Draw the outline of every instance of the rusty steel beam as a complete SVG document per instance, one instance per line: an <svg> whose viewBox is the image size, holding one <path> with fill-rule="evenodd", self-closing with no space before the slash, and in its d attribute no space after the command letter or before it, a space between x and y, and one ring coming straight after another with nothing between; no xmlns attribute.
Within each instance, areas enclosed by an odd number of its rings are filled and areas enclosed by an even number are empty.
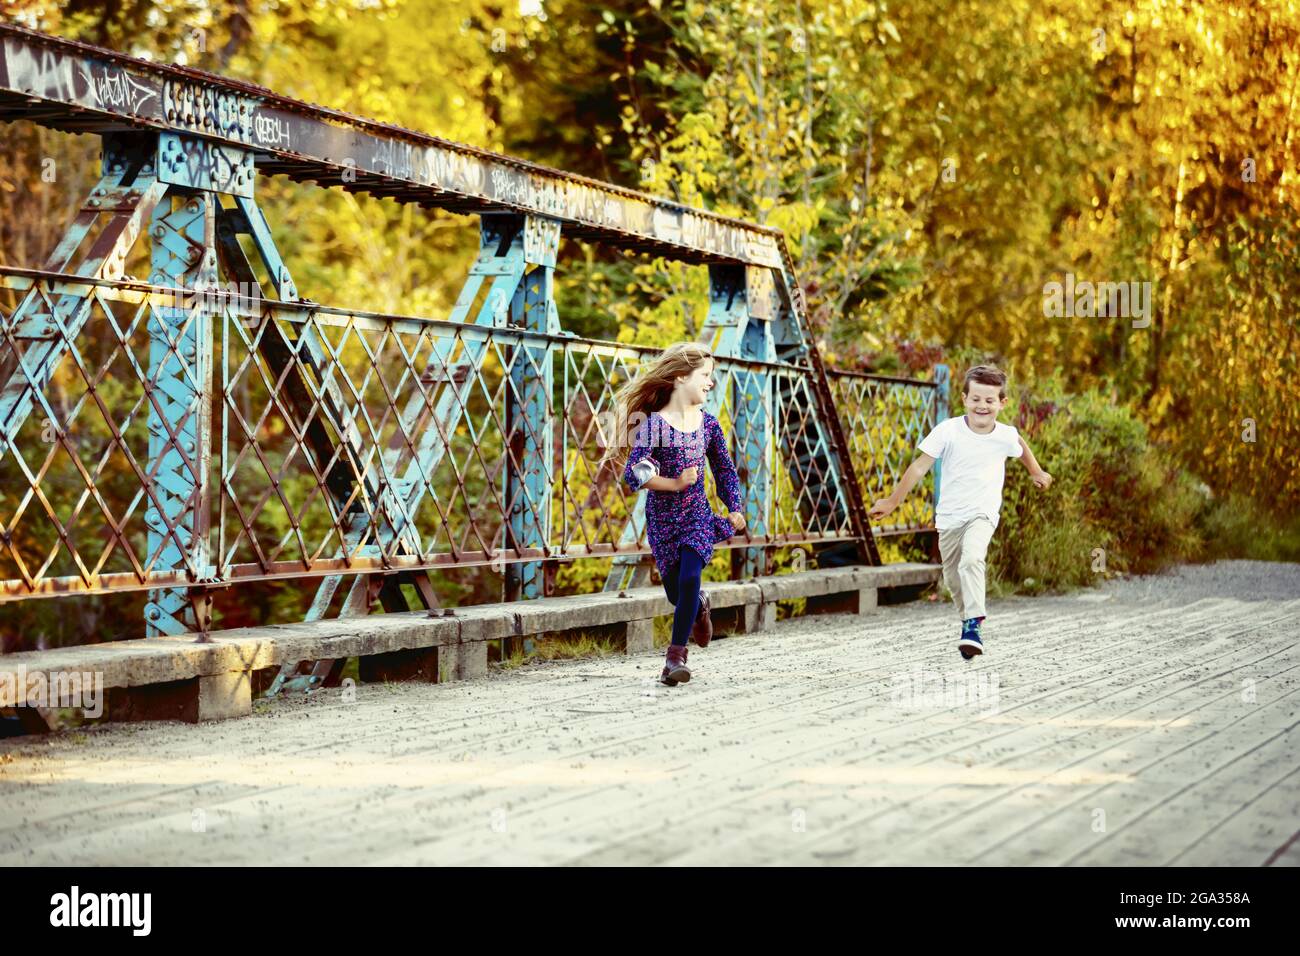
<svg viewBox="0 0 1300 956"><path fill-rule="evenodd" d="M785 244L780 231L515 158L288 98L265 88L194 69L152 62L12 25L0 25L0 121L24 120L64 131L95 132L129 129L163 131L205 141L211 147L185 157L179 144L174 147L177 175L184 175L185 160L229 164L218 146L252 150L257 169L303 181L320 181L346 189L394 194L393 199L469 213L524 213L561 220L566 235L621 245L688 263L730 262L781 269ZM231 191L246 191L242 170L229 163Z"/></svg>
<svg viewBox="0 0 1300 956"><path fill-rule="evenodd" d="M290 579L304 581L344 575L374 575L482 567L492 568L503 562L502 553L477 550L450 554L438 554L426 559L417 556L381 558L319 559L306 566L301 561L289 560L272 562L263 567L251 563L228 565L222 584L265 582ZM170 587L183 588L195 584L184 571L152 572L145 576L130 572L91 574L89 582L76 577L43 578L31 587L18 580L0 580L0 605L17 600L139 591ZM840 542L853 543L853 539L844 535L822 535L783 533L756 538L751 546L771 546L822 545ZM610 544L571 545L562 557L566 560L648 554L648 548ZM542 547L523 547L512 561L539 562L550 557Z"/></svg>

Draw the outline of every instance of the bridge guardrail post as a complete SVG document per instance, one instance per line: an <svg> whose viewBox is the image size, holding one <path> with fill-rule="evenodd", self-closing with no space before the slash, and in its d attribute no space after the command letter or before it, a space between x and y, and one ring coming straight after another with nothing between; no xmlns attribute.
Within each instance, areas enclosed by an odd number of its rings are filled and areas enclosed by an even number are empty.
<svg viewBox="0 0 1300 956"><path fill-rule="evenodd" d="M950 370L948 365L941 363L934 365L933 376L937 386L934 395L934 415L931 427L936 426L948 417L948 410L950 406ZM932 499L936 518L939 506L942 468L941 462L935 461L932 471L933 493ZM931 551L934 560L938 560L937 531Z"/></svg>

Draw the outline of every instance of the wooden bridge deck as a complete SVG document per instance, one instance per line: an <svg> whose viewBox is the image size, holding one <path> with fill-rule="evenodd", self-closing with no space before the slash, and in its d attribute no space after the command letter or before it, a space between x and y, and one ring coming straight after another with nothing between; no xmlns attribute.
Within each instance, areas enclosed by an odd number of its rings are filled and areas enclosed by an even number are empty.
<svg viewBox="0 0 1300 956"><path fill-rule="evenodd" d="M0 860L1 864L769 864L1299 864L1300 856L1300 567L1232 562L1066 596L992 601L985 658L965 666L957 656L951 605L914 603L881 608L869 618L846 614L795 619L690 652L696 678L677 689L657 685L658 653L538 665L455 683L370 685L256 706L252 717L211 723L124 724L0 743Z"/></svg>

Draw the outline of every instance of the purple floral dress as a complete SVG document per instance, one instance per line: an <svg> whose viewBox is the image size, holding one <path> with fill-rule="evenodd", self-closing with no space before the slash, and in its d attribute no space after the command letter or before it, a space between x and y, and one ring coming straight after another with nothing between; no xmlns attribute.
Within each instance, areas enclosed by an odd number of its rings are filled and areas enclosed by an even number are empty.
<svg viewBox="0 0 1300 956"><path fill-rule="evenodd" d="M699 553L706 566L711 559L715 544L736 534L728 519L715 513L710 506L705 490L704 457L708 458L719 493L730 511L744 511L738 474L729 453L726 439L717 418L705 411L700 429L690 433L677 430L657 412L652 412L637 430L623 477L634 493L650 476L650 471L669 478L676 478L688 467L696 466L699 475L694 485L680 492L647 490L646 512L647 536L655 563L661 574L678 563L679 548L689 545Z"/></svg>

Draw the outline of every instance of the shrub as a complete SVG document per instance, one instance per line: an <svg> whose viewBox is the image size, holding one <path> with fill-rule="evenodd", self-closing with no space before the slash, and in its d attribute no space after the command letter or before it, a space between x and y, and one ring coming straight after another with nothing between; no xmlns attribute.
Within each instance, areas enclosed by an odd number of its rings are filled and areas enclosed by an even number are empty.
<svg viewBox="0 0 1300 956"><path fill-rule="evenodd" d="M1210 560L1238 558L1271 561L1300 561L1300 516L1290 516L1280 522L1250 498L1237 492L1220 498L1208 499L1197 516L1197 525L1205 545L1203 558Z"/></svg>
<svg viewBox="0 0 1300 956"><path fill-rule="evenodd" d="M1176 466L1167 451L1151 443L1145 426L1128 407L1112 403L1110 397L1096 390L1070 396L1062 393L1054 379L1031 395L1013 382L1002 420L1023 423L1022 433L1043 467L1053 475L1054 483L1046 493L1036 488L1021 465L1009 460L1001 522L990 553L990 576L1003 591L1009 588L1029 592L1083 585L1119 573L1153 573L1173 564L1198 558L1204 545L1195 520L1204 503L1196 480Z"/></svg>

